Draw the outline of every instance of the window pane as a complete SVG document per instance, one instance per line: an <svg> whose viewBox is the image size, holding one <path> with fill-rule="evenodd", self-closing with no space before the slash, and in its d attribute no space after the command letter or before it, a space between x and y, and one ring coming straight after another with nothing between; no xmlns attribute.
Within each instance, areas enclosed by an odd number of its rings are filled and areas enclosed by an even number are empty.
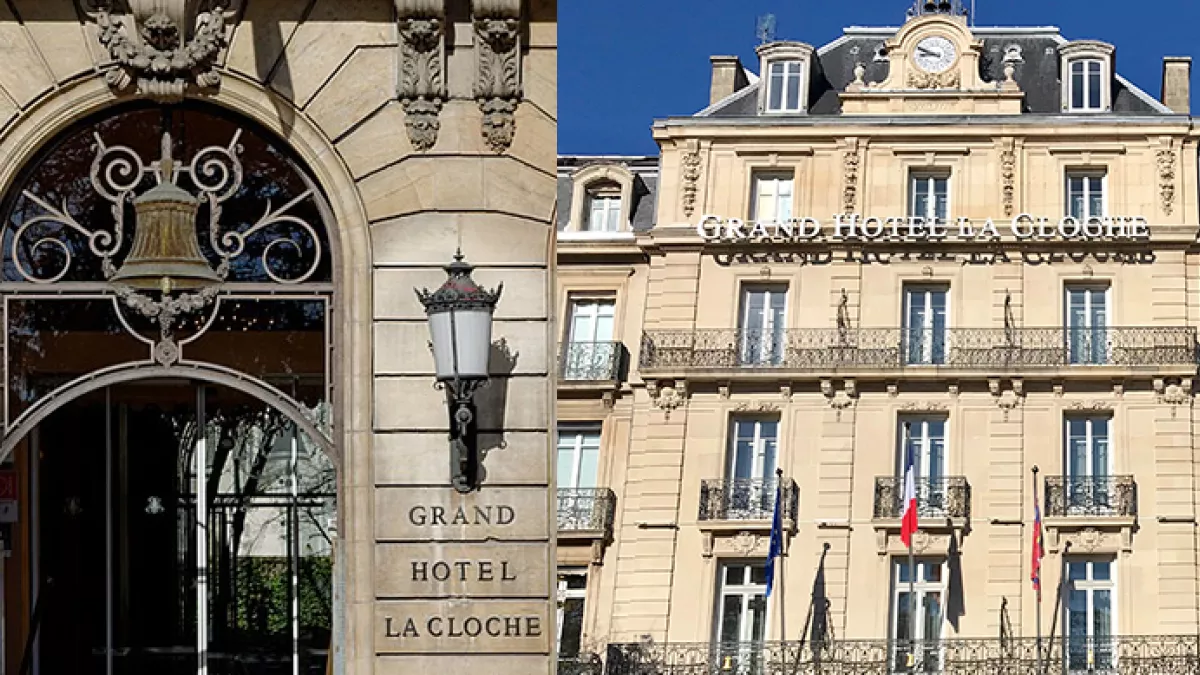
<svg viewBox="0 0 1200 675"><path fill-rule="evenodd" d="M1068 570L1068 579L1072 581L1087 579L1087 569L1088 563L1084 562L1069 562L1067 566Z"/></svg>
<svg viewBox="0 0 1200 675"><path fill-rule="evenodd" d="M572 433L565 433L560 431L558 444L557 487L574 488L574 476L576 465L576 452L575 447L576 435Z"/></svg>
<svg viewBox="0 0 1200 675"><path fill-rule="evenodd" d="M1111 562L1104 561L1092 563L1093 569L1093 579L1099 581L1106 581L1111 580Z"/></svg>
<svg viewBox="0 0 1200 675"><path fill-rule="evenodd" d="M934 563L922 563L920 566L924 581L929 582L940 582L942 578L942 565Z"/></svg>
<svg viewBox="0 0 1200 675"><path fill-rule="evenodd" d="M784 76L782 70L783 64L779 63L772 64L770 81L768 89L769 91L768 110L780 110L782 107Z"/></svg>
<svg viewBox="0 0 1200 675"><path fill-rule="evenodd" d="M725 583L731 585L740 585L744 583L744 566L738 565L728 565L726 568Z"/></svg>
<svg viewBox="0 0 1200 675"><path fill-rule="evenodd" d="M799 110L800 106L800 84L801 78L799 72L800 63L791 63L789 70L789 74L787 78L787 101L786 105L788 110Z"/></svg>
<svg viewBox="0 0 1200 675"><path fill-rule="evenodd" d="M766 571L764 565L753 565L749 567L751 575L751 584L762 585L766 584Z"/></svg>
<svg viewBox="0 0 1200 675"><path fill-rule="evenodd" d="M589 443L582 448L580 462L579 474L577 483L575 487L584 488L593 488L597 486L598 463L599 449L598 442L596 444ZM598 436L594 439L598 441Z"/></svg>
<svg viewBox="0 0 1200 675"><path fill-rule="evenodd" d="M740 631L742 608L742 597L735 595L727 595L722 600L722 606L720 639L721 643L739 642L741 640Z"/></svg>
<svg viewBox="0 0 1200 675"><path fill-rule="evenodd" d="M766 611L767 605L764 594L756 594L750 601L752 616L751 632L749 638L755 642L762 642L765 636L766 618Z"/></svg>
<svg viewBox="0 0 1200 675"><path fill-rule="evenodd" d="M912 192L913 196L912 205L910 216L923 217L928 213L929 201L929 183L928 179L921 177L914 177L912 181Z"/></svg>
<svg viewBox="0 0 1200 675"><path fill-rule="evenodd" d="M1085 101L1084 92L1085 77L1082 71L1082 63L1074 63L1072 68L1071 83L1071 108L1076 110L1083 109Z"/></svg>
<svg viewBox="0 0 1200 675"><path fill-rule="evenodd" d="M574 656L579 655L582 630L582 625L584 613L584 598L569 598L563 602L561 635L559 645L559 653L563 656Z"/></svg>
<svg viewBox="0 0 1200 675"><path fill-rule="evenodd" d="M1092 73L1089 75L1088 98L1088 108L1095 110L1101 109L1101 77L1098 64L1093 64L1094 68Z"/></svg>

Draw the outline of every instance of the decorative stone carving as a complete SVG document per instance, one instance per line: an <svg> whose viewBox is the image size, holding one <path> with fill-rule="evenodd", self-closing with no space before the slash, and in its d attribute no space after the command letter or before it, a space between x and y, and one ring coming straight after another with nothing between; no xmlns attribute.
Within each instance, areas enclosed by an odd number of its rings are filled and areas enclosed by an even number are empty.
<svg viewBox="0 0 1200 675"><path fill-rule="evenodd" d="M728 400L731 395L731 386L729 382L724 382L717 385L719 397L723 400Z"/></svg>
<svg viewBox="0 0 1200 675"><path fill-rule="evenodd" d="M173 103L181 101L188 86L210 89L220 85L220 75L216 68L217 57L228 45L226 22L231 16L223 0L202 3L210 8L197 13L195 0L126 0L128 11L114 10L111 2L104 1L92 15L99 29L98 39L115 63L115 67L106 72L106 81L114 90L125 91L135 87L138 94L162 103Z"/></svg>
<svg viewBox="0 0 1200 675"><path fill-rule="evenodd" d="M701 176L701 156L698 141L690 140L681 159L681 194L682 208L685 215L689 217L694 214L698 197L699 187L698 183Z"/></svg>
<svg viewBox="0 0 1200 675"><path fill-rule="evenodd" d="M482 133L490 148L499 153L510 147L515 133L515 112L522 97L521 74L521 0L472 0L472 7L477 67L477 76L474 93L483 114Z"/></svg>
<svg viewBox="0 0 1200 675"><path fill-rule="evenodd" d="M1168 139L1166 148L1156 151L1156 161L1160 202L1161 208L1165 215L1172 215L1174 208L1176 189L1176 153Z"/></svg>
<svg viewBox="0 0 1200 675"><path fill-rule="evenodd" d="M735 550L744 555L748 555L754 551L759 547L761 537L749 532L743 531L732 537L730 543Z"/></svg>
<svg viewBox="0 0 1200 675"><path fill-rule="evenodd" d="M920 401L918 402L907 402L900 406L901 410L907 412L927 412L931 413L948 411L949 407L946 403L933 401Z"/></svg>
<svg viewBox="0 0 1200 675"><path fill-rule="evenodd" d="M1008 138L1004 140L1004 148L1000 154L1002 195L1002 203L1005 216L1012 217L1015 211L1016 155L1013 139Z"/></svg>
<svg viewBox="0 0 1200 675"><path fill-rule="evenodd" d="M790 383L788 384L783 384L780 386L781 398L785 401L791 402L794 392L793 387Z"/></svg>
<svg viewBox="0 0 1200 675"><path fill-rule="evenodd" d="M847 214L855 213L857 201L860 159L858 138L847 139L843 160L843 212Z"/></svg>
<svg viewBox="0 0 1200 675"><path fill-rule="evenodd" d="M1008 389L1003 389L1001 378L989 378L988 383L989 391L994 398L998 407L1002 410L1004 421L1008 421L1012 411L1020 407L1023 403L1025 395L1022 379L1012 379Z"/></svg>
<svg viewBox="0 0 1200 675"><path fill-rule="evenodd" d="M1193 399L1193 383L1191 377L1168 381L1160 377L1156 377L1153 381L1153 386L1159 403L1172 405L1172 418L1177 414L1177 407L1186 405L1191 406Z"/></svg>
<svg viewBox="0 0 1200 675"><path fill-rule="evenodd" d="M756 401L754 402L744 402L737 404L734 408L734 412L743 413L771 413L778 412L781 407L777 404L772 402Z"/></svg>
<svg viewBox="0 0 1200 675"><path fill-rule="evenodd" d="M446 99L445 76L445 28L444 5L443 0L396 0L399 22L400 50L400 79L398 89L398 98L406 112L405 123L410 142L417 151L427 151L435 145L440 128L439 115Z"/></svg>
<svg viewBox="0 0 1200 675"><path fill-rule="evenodd" d="M676 381L672 385L659 387L657 382L647 382L647 390L651 398L652 404L663 411L665 418L669 420L672 411L683 406L686 402L687 396L686 381Z"/></svg>
<svg viewBox="0 0 1200 675"><path fill-rule="evenodd" d="M1078 549L1086 553L1094 553L1100 545L1102 538L1102 534L1097 530L1093 528L1086 528L1078 533L1077 545Z"/></svg>
<svg viewBox="0 0 1200 675"><path fill-rule="evenodd" d="M1112 402L1103 400L1073 400L1066 407L1072 410L1095 411L1105 411L1113 409L1114 406Z"/></svg>
<svg viewBox="0 0 1200 675"><path fill-rule="evenodd" d="M844 380L842 389L835 389L831 380L825 379L821 381L821 392L826 398L831 408L835 410L839 421L843 411L856 405L858 397L858 392L855 380L851 379Z"/></svg>
<svg viewBox="0 0 1200 675"><path fill-rule="evenodd" d="M908 87L920 90L955 89L960 86L961 73L957 68L941 73L930 73L910 69L908 77Z"/></svg>
<svg viewBox="0 0 1200 675"><path fill-rule="evenodd" d="M914 552L918 554L923 554L929 549L931 542L931 537L926 531L918 530L912 535L912 544Z"/></svg>

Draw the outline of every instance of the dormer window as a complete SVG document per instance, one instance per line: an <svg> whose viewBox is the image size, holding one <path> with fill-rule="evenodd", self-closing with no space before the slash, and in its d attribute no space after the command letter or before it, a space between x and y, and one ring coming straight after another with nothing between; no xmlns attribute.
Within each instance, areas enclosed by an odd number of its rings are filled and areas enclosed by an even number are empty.
<svg viewBox="0 0 1200 675"><path fill-rule="evenodd" d="M1100 60L1092 59L1077 59L1070 62L1070 77L1069 81L1070 111L1097 111L1102 110L1102 80L1103 64Z"/></svg>
<svg viewBox="0 0 1200 675"><path fill-rule="evenodd" d="M760 112L767 114L799 114L807 111L809 86L813 48L807 44L796 42L772 42L760 46L757 50L760 60L760 78L758 105Z"/></svg>
<svg viewBox="0 0 1200 675"><path fill-rule="evenodd" d="M765 108L767 112L798 112L802 110L801 103L801 88L803 65L800 61L784 61L780 60L768 63L767 94L767 103Z"/></svg>
<svg viewBox="0 0 1200 675"><path fill-rule="evenodd" d="M1070 42L1059 49L1062 60L1062 111L1074 113L1093 113L1110 111L1112 107L1112 90L1114 50L1112 45L1095 41Z"/></svg>
<svg viewBox="0 0 1200 675"><path fill-rule="evenodd" d="M583 226L584 230L594 232L616 232L620 230L621 201L620 187L614 183L599 184L588 188L588 216Z"/></svg>

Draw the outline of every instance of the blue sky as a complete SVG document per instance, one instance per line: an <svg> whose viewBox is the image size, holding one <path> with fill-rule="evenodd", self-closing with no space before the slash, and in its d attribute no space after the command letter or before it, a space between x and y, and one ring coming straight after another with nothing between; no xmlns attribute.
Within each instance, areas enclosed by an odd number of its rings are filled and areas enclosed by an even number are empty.
<svg viewBox="0 0 1200 675"><path fill-rule="evenodd" d="M748 67L755 69L755 23L758 16L771 13L777 17L777 37L821 46L839 36L844 25L899 25L911 0L564 0L559 7L559 152L565 154L657 154L649 129L653 119L694 113L707 105L711 54L737 54ZM976 21L979 26L1056 25L1068 39L1101 39L1117 45L1117 71L1157 99L1160 93L1162 56L1196 56L1200 42L1200 0L976 0ZM1193 93L1193 110L1200 110L1200 97Z"/></svg>

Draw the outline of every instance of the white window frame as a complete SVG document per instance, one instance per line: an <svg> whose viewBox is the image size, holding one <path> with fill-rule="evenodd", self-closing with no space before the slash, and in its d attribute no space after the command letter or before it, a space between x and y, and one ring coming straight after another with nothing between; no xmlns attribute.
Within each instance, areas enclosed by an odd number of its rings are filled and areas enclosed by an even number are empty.
<svg viewBox="0 0 1200 675"><path fill-rule="evenodd" d="M1069 556L1065 565L1080 564L1086 565L1086 578L1082 580L1070 580L1068 575L1064 582L1067 586L1065 590L1068 595L1073 590L1084 591L1087 597L1087 638L1089 643L1088 667L1094 663L1094 656L1090 648L1097 638L1094 633L1095 591L1108 591L1110 612L1109 639L1115 638L1119 634L1118 625L1118 579L1117 560L1110 558L1080 557ZM1062 630L1065 642L1069 645L1069 603L1065 597L1062 609ZM1109 567L1109 580L1095 580L1094 567L1097 563L1106 563ZM1112 645L1110 658L1111 663L1095 672L1117 672L1117 649ZM1068 670L1074 673L1092 672L1086 668ZM1064 651L1063 658L1069 660L1070 654L1068 646Z"/></svg>
<svg viewBox="0 0 1200 675"><path fill-rule="evenodd" d="M905 342L905 360L907 366L936 365L944 365L940 362L934 362L934 314L931 300L933 291L941 291L945 297L945 326L941 341L943 349L942 357L943 361L949 357L949 332L951 325L951 303L950 288L948 284L934 283L915 283L904 285L902 289L903 300L902 317L903 334L902 338ZM914 296L919 294L925 298L925 324L919 327L910 326L909 321ZM909 337L914 327L926 332L930 338L923 341L920 359L915 361L907 348L910 343Z"/></svg>
<svg viewBox="0 0 1200 675"><path fill-rule="evenodd" d="M794 113L803 112L806 108L806 100L807 96L805 71L808 63L801 59L776 58L766 61L763 77L765 93L763 109L767 113ZM771 107L771 99L774 92L774 81L773 70L776 65L783 66L780 99L780 107ZM789 106L787 101L788 85L792 78L796 79L797 97L795 106Z"/></svg>
<svg viewBox="0 0 1200 675"><path fill-rule="evenodd" d="M946 170L933 169L911 170L909 178L909 189L908 212L911 217L920 217L925 218L927 222L931 222L936 218L938 222L947 223L952 212L951 189L951 172ZM938 216L937 211L936 187L938 181L945 181L946 207L944 216ZM929 198L926 205L925 213L917 213L917 188L920 183L924 183L928 190Z"/></svg>
<svg viewBox="0 0 1200 675"><path fill-rule="evenodd" d="M1107 76L1108 66L1107 60L1096 56L1086 56L1071 59L1067 61L1066 83L1067 111L1072 112L1087 113L1104 112L1108 106L1107 102L1109 98L1108 91L1110 87ZM1074 102L1075 86L1075 76L1074 69L1078 65L1083 67L1083 106L1076 106ZM1090 104L1092 89L1090 67L1093 63L1099 66L1099 90L1097 94L1098 106L1093 108Z"/></svg>
<svg viewBox="0 0 1200 675"><path fill-rule="evenodd" d="M1064 475L1070 478L1080 478L1089 477L1096 478L1113 476L1114 462L1113 433L1113 416L1107 413L1086 415L1064 415L1063 431L1064 453L1063 459L1064 465ZM1086 462L1087 466L1086 473L1077 476L1073 474L1070 460L1071 448L1070 442L1071 438L1070 425L1073 420L1083 420L1085 424L1084 438L1087 449ZM1106 466L1102 467L1103 472L1097 472L1097 467L1094 466L1095 442L1100 436L1094 432L1096 420L1104 420L1107 425L1107 433L1103 437L1107 441L1106 456Z"/></svg>
<svg viewBox="0 0 1200 675"><path fill-rule="evenodd" d="M1090 358L1080 361L1074 359L1071 342L1073 333L1077 331L1089 331L1099 329L1109 330L1114 324L1112 296L1112 284L1068 281L1064 284L1063 301L1063 321L1068 361L1070 365L1107 365L1111 360L1110 348L1106 341L1104 347L1103 361L1096 362ZM1101 327L1091 325L1092 319L1092 303L1093 293L1086 293L1087 305L1085 309L1085 320L1088 325L1074 326L1071 322L1071 304L1070 299L1071 291L1088 291L1103 290L1105 325Z"/></svg>
<svg viewBox="0 0 1200 675"><path fill-rule="evenodd" d="M903 414L898 417L897 438L896 447L897 469L896 476L902 480L906 469L907 449L905 442L905 422L910 424L910 439L916 442L914 450L914 465L918 503L918 509L922 514L939 511L944 515L947 505L947 484L945 480L948 476L950 423L948 415L930 414ZM932 436L929 431L929 424L935 421L942 423L942 435L943 453L940 474L931 476Z"/></svg>
<svg viewBox="0 0 1200 675"><path fill-rule="evenodd" d="M795 205L795 182L793 173L773 171L762 171L752 173L752 197L750 221L758 221L763 218L760 209L760 204L764 198L770 198L773 203L774 218L770 222L785 222L793 218ZM781 217L781 205L784 201L782 188L786 185L786 217ZM764 190L770 187L770 195Z"/></svg>
<svg viewBox="0 0 1200 675"><path fill-rule="evenodd" d="M730 421L729 448L728 452L727 477L733 480L736 470L738 446L738 427L743 424L753 424L753 430L752 451L754 455L750 480L766 480L775 478L773 471L767 473L766 468L768 454L772 455L772 467L778 466L779 454L780 419L776 417L750 416L733 416ZM768 422L774 423L776 427L776 434L773 439L763 434L763 424ZM774 441L773 448L769 454L766 448L768 439Z"/></svg>
<svg viewBox="0 0 1200 675"><path fill-rule="evenodd" d="M1090 207L1091 187L1089 179L1100 178L1101 204L1102 213L1096 214L1088 212L1081 214L1077 218L1083 221L1089 218L1103 218L1109 211L1108 171L1104 169L1066 169L1064 176L1064 215L1071 216L1072 196L1071 179L1084 179L1084 195L1083 206L1086 212Z"/></svg>
<svg viewBox="0 0 1200 675"><path fill-rule="evenodd" d="M759 341L757 353L748 358L749 337L747 333L750 315L750 304L747 297L753 292L765 292L763 311L764 311L762 334L764 338L769 335L773 336L776 329L775 314L772 310L772 298L776 295L783 295L783 305L780 319L786 323L781 329L786 333L786 324L789 305L789 289L788 285L772 284L745 284L740 289L739 301L741 305L739 309L740 319L738 330L742 335L742 342L739 346L739 360L747 365L766 364L782 358L786 343L786 334L777 345L772 341L769 348L765 339Z"/></svg>
<svg viewBox="0 0 1200 675"><path fill-rule="evenodd" d="M568 342L572 344L606 342L610 342L615 339L612 335L606 340L598 340L596 336L600 318L611 318L614 336L616 331L615 299L602 297L580 297L569 298L569 311ZM579 316L583 316L590 319L593 333L586 339L579 339L575 332L576 324L575 318Z"/></svg>
<svg viewBox="0 0 1200 675"><path fill-rule="evenodd" d="M589 577L587 568L558 568L557 573L557 625L556 648L561 651L565 612L565 604L567 600L578 599L583 601L583 612L586 620L587 602L586 603ZM569 589L566 577L571 576L584 578L584 587L580 589ZM580 642L582 642L584 632L582 623L580 629Z"/></svg>
<svg viewBox="0 0 1200 675"><path fill-rule="evenodd" d="M939 660L941 656L940 642L944 634L947 621L947 613L949 586L948 579L949 569L948 560L933 558L916 558L915 582L910 586L909 582L901 580L901 572L908 568L908 559L904 557L892 557L889 629L893 665L906 663L900 659L908 652L901 647L909 640L909 635L898 635L901 595L909 592L911 587L917 596L916 604L918 616L923 616L926 595L933 591L939 592L941 601L941 621L938 626L938 635L933 637L924 635L925 621L916 621L916 617L911 617L916 623L914 638L918 644L934 641ZM940 566L940 581L935 582L924 581L922 571L929 565Z"/></svg>
<svg viewBox="0 0 1200 675"><path fill-rule="evenodd" d="M755 596L761 594L765 603L762 642L766 642L770 637L772 608L765 595L767 585L753 583L748 579L752 578L751 568L764 566L762 562L742 561L731 560L722 562L718 569L718 589L714 620L713 640L716 645L727 644L722 642L721 635L723 620L724 600L729 594L742 597L742 610L738 644L743 645L755 644L755 640L745 637L753 631L753 622L747 619L752 616L750 603L753 602ZM743 584L731 584L726 580L729 567L743 567Z"/></svg>
<svg viewBox="0 0 1200 675"><path fill-rule="evenodd" d="M624 230L621 222L622 204L622 193L615 188L596 188L587 190L587 200L586 219L583 223L585 232L616 233ZM601 214L601 228L595 227L597 213ZM602 208L597 209L598 203Z"/></svg>
<svg viewBox="0 0 1200 675"><path fill-rule="evenodd" d="M557 488L580 489L588 489L595 488L599 482L599 457L602 447L603 437L601 424L582 422L580 423L564 423L559 425L557 429L556 448L556 459L560 457L564 448L563 439L573 436L574 441L569 448L571 452L572 469L570 485L558 485ZM583 486L579 484L585 445L584 438L592 436L596 438L597 473L593 485Z"/></svg>

